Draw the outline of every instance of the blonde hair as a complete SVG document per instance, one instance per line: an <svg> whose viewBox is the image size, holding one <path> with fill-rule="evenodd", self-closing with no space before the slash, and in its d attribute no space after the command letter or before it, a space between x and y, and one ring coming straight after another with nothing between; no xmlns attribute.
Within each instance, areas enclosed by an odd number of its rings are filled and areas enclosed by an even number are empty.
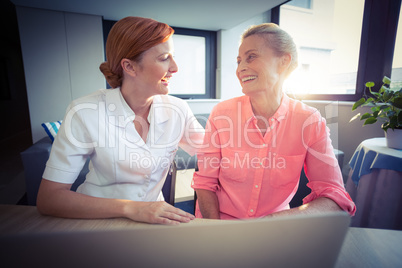
<svg viewBox="0 0 402 268"><path fill-rule="evenodd" d="M298 56L297 49L292 37L285 31L280 28L277 24L273 23L262 23L264 24L254 25L249 28L242 34L241 39L241 43L246 38L253 35L257 35L264 38L266 45L273 50L276 55L280 57L286 54L291 54L291 61L287 71L287 76L298 67Z"/></svg>

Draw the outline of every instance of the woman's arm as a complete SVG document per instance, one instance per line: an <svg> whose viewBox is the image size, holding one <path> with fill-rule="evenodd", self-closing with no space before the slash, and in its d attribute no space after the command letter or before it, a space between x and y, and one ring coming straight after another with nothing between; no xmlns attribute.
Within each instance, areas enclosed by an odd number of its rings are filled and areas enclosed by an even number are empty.
<svg viewBox="0 0 402 268"><path fill-rule="evenodd" d="M158 202L141 202L128 200L118 199L99 198L90 196L75 192L70 190L71 184L65 184L42 179L37 198L37 206L38 210L41 214L67 218L113 218L124 217L138 222L155 223L159 224L176 225L182 222L188 222L196 217L179 209L174 207L167 203L162 201Z"/></svg>
<svg viewBox="0 0 402 268"><path fill-rule="evenodd" d="M320 197L306 204L291 209L278 212L268 215L268 217L276 217L283 216L292 215L305 214L303 215L311 214L324 213L328 212L343 211L337 204L337 203L330 199L325 197Z"/></svg>
<svg viewBox="0 0 402 268"><path fill-rule="evenodd" d="M219 206L219 202L216 193L212 191L201 189L196 189L197 198L200 211L203 217L203 218L214 219L220 219Z"/></svg>

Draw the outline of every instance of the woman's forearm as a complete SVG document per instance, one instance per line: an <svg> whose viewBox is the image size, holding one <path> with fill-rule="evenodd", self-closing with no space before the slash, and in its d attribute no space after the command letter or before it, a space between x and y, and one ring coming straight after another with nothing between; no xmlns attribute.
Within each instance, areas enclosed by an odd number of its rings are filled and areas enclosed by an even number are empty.
<svg viewBox="0 0 402 268"><path fill-rule="evenodd" d="M124 217L135 221L142 222L164 224L177 224L181 222L188 222L194 218L194 216L177 208L174 207L167 203L162 201L158 202L143 202L120 199L115 199L94 197L70 191L70 185L50 181L43 179L38 193L37 206L38 210L41 214L67 218L113 218Z"/></svg>
<svg viewBox="0 0 402 268"><path fill-rule="evenodd" d="M208 190L200 189L196 189L197 199L200 211L203 217L203 218L214 219L220 219L219 204L218 199L216 193Z"/></svg>
<svg viewBox="0 0 402 268"><path fill-rule="evenodd" d="M306 204L290 209L270 214L268 217L274 217L290 215L303 214L313 214L329 212L342 211L342 210L338 205L338 204L331 199L324 197L320 197Z"/></svg>
<svg viewBox="0 0 402 268"><path fill-rule="evenodd" d="M76 192L70 191L70 184L63 184L50 181L43 179L38 192L37 205L38 210L41 214L67 218L106 218L123 217L124 209L124 203L119 200L107 200L102 198L98 198L81 194Z"/></svg>

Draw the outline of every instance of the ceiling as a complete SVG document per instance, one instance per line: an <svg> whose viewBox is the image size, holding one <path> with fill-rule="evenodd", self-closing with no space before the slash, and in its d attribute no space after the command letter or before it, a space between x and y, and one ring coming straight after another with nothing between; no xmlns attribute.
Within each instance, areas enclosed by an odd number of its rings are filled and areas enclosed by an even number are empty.
<svg viewBox="0 0 402 268"><path fill-rule="evenodd" d="M149 17L173 26L180 27L207 30L212 30L229 29L257 15L267 11L287 0L180 0L33 0L11 0L15 5L60 11L64 11L85 14L100 15L109 20L118 20L127 16L134 16Z"/></svg>

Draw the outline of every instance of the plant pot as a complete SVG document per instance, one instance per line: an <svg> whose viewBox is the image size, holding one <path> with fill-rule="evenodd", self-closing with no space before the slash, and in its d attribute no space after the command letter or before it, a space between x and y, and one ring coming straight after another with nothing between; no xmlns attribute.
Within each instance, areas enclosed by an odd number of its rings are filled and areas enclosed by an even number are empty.
<svg viewBox="0 0 402 268"><path fill-rule="evenodd" d="M402 150L402 129L397 129L391 130L393 129L388 129L385 133L387 147L397 149Z"/></svg>

